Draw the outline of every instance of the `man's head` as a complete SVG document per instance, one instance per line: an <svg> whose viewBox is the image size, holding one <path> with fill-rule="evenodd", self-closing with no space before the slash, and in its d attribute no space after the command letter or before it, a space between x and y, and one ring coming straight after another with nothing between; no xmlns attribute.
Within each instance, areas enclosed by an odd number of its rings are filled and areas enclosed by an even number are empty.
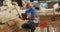
<svg viewBox="0 0 60 32"><path fill-rule="evenodd" d="M26 4L26 7L27 9L31 9L32 8L32 4L28 4L30 3Z"/></svg>

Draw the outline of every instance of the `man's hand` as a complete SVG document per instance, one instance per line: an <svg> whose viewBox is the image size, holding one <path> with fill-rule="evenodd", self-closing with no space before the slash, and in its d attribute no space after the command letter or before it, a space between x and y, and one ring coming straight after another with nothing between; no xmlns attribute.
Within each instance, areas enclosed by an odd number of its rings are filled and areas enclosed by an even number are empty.
<svg viewBox="0 0 60 32"><path fill-rule="evenodd" d="M22 12L22 16L23 20L26 20L27 19L27 15L23 13Z"/></svg>

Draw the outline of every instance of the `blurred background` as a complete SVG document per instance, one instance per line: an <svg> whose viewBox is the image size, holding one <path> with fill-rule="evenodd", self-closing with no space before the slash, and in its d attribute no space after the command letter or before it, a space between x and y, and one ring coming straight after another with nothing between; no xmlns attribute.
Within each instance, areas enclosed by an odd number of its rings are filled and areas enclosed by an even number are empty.
<svg viewBox="0 0 60 32"><path fill-rule="evenodd" d="M13 16L10 16L8 15L8 12L5 14L5 12L2 14L3 11L5 11L5 10L3 10L4 8L3 6L9 5L8 6L12 6L13 3L14 3L19 6L18 7L20 7L20 13L25 13L26 7L25 7L27 3L31 3L32 5L35 9L36 10L37 14L38 15L39 19L40 22L48 22L49 24L48 25L49 25L49 28L46 29L44 28L44 29L42 29L43 32L45 31L45 32L60 32L60 0L0 0L0 19L2 19L2 17L6 17L2 15L6 15L9 16L9 17L6 18L7 20L10 19L16 15L14 14L15 12L12 12L12 14ZM38 31L39 28L36 29L36 32ZM39 32L42 32L39 30ZM3 11L1 11L2 9ZM9 9L11 10L10 8ZM2 7L3 7L3 8ZM7 11L7 10L6 10ZM16 14L17 14L17 13ZM5 19L5 18L4 18ZM0 21L1 22L1 21ZM45 30L44 29L45 29Z"/></svg>

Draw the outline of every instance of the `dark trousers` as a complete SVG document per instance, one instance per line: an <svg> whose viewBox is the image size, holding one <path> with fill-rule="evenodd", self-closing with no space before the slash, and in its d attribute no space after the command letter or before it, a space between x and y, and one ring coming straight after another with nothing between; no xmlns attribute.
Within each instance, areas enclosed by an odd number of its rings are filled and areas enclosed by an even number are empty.
<svg viewBox="0 0 60 32"><path fill-rule="evenodd" d="M31 32L35 32L34 31L37 25L37 23L35 23L32 21L27 21L29 22L24 24L23 23L22 28L29 29L31 29Z"/></svg>

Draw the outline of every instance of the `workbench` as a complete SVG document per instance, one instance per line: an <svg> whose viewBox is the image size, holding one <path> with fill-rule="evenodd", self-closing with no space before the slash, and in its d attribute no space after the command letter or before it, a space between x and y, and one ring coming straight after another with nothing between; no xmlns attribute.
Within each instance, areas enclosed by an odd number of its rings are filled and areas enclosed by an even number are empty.
<svg viewBox="0 0 60 32"><path fill-rule="evenodd" d="M50 23L51 26L56 29L56 32L60 32L60 13L58 12L53 13L55 14L42 14L40 13L38 14L40 22L41 21L48 21L46 22Z"/></svg>

